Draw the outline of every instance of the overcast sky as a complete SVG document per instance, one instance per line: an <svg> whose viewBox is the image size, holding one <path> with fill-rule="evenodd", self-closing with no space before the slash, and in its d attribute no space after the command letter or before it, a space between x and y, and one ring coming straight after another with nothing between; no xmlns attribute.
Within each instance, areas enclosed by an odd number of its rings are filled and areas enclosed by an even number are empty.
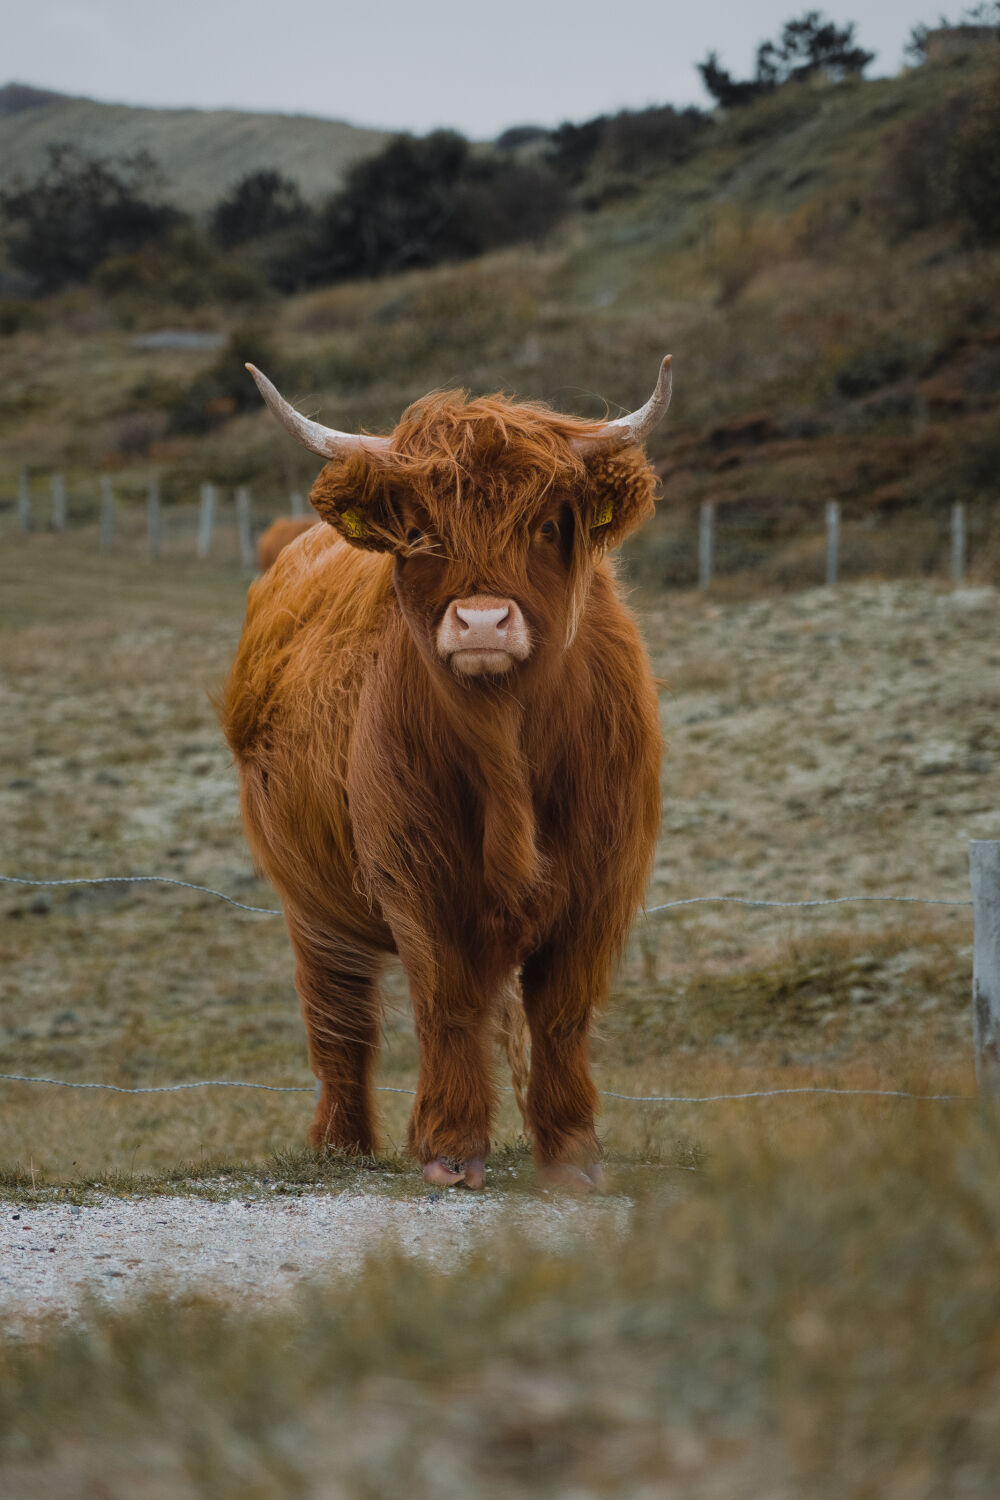
<svg viewBox="0 0 1000 1500"><path fill-rule="evenodd" d="M12 0L0 0L0 77L109 101L162 106L224 107L321 115L357 124L420 131L448 125L484 139L517 122L548 124L651 103L706 103L694 65L712 48L738 77L750 73L757 42L778 32L783 21L810 8L810 0L684 0L504 0L492 5L441 0L284 0ZM827 12L839 23L856 20L858 41L878 54L868 76L897 72L912 24L937 18L938 6L915 0L870 0L847 10L838 2Z"/></svg>

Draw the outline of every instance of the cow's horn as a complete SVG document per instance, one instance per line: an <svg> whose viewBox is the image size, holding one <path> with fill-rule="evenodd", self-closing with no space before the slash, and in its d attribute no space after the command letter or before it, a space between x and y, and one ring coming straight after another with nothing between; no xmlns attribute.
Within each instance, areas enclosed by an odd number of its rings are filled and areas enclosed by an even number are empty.
<svg viewBox="0 0 1000 1500"><path fill-rule="evenodd" d="M651 397L642 407L632 413L607 423L601 433L592 438L578 440L575 446L583 453L605 445L609 441L641 443L665 415L670 403L672 390L672 356L668 355L662 361L656 386Z"/></svg>
<svg viewBox="0 0 1000 1500"><path fill-rule="evenodd" d="M246 368L256 383L267 405L278 420L304 448L322 457L333 458L353 453L375 454L388 448L389 440L385 438L349 434L328 428L303 416L283 398L271 381L252 364L247 363Z"/></svg>

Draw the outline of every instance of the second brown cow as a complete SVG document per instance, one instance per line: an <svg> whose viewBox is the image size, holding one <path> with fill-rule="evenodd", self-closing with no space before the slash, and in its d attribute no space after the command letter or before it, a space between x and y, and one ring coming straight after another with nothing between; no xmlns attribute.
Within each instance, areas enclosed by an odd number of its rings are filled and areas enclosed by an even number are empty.
<svg viewBox="0 0 1000 1500"><path fill-rule="evenodd" d="M591 1022L644 891L660 818L658 698L636 624L620 598L608 552L652 513L655 481L640 444L669 403L670 361L664 360L655 392L642 410L613 422L586 422L501 397L468 400L462 393L436 393L408 410L389 438L355 437L303 419L259 372L251 370L270 408L301 443L326 459L310 501L324 522L287 547L251 590L246 625L225 695L223 722L240 770L244 824L255 855L280 894L294 950L312 1068L320 1085L312 1143L368 1153L378 1145L372 1076L380 1030L379 975L388 955L398 953L409 979L419 1048L419 1076L408 1141L429 1183L482 1186L497 1095L490 1043L516 983L531 1039L525 1112L539 1166L551 1181L588 1188L602 1181L588 1043Z"/></svg>
<svg viewBox="0 0 1000 1500"><path fill-rule="evenodd" d="M271 568L282 550L297 537L317 523L316 516L281 516L271 523L258 539L256 551L258 571L263 574Z"/></svg>

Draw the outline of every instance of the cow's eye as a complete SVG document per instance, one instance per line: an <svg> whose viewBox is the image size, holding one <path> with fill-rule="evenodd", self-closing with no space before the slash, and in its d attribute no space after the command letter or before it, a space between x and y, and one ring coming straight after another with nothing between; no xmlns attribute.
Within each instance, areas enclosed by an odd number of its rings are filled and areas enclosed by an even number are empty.
<svg viewBox="0 0 1000 1500"><path fill-rule="evenodd" d="M559 531L558 524L552 520L548 520L543 523L539 530L539 535L547 540L552 541L558 538Z"/></svg>
<svg viewBox="0 0 1000 1500"><path fill-rule="evenodd" d="M411 546L418 546L424 539L424 532L418 528L414 527L407 532L406 539L407 543Z"/></svg>

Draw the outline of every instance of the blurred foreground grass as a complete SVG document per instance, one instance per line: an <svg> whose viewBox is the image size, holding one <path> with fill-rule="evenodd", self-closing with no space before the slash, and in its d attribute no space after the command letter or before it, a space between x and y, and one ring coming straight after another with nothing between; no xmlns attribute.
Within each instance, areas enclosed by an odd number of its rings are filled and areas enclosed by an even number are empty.
<svg viewBox="0 0 1000 1500"><path fill-rule="evenodd" d="M306 1285L290 1304L229 1310L209 1300L153 1300L113 1314L94 1306L81 1326L39 1328L35 1339L0 1348L0 1474L9 1495L200 1496L601 1496L937 1500L993 1496L1000 1463L1000 1234L996 1122L969 1105L812 1101L702 1119L707 1150L685 1168L629 1173L635 1209L626 1234L596 1232L565 1255L544 1253L501 1235L473 1259L444 1273L387 1252L356 1282Z"/></svg>

